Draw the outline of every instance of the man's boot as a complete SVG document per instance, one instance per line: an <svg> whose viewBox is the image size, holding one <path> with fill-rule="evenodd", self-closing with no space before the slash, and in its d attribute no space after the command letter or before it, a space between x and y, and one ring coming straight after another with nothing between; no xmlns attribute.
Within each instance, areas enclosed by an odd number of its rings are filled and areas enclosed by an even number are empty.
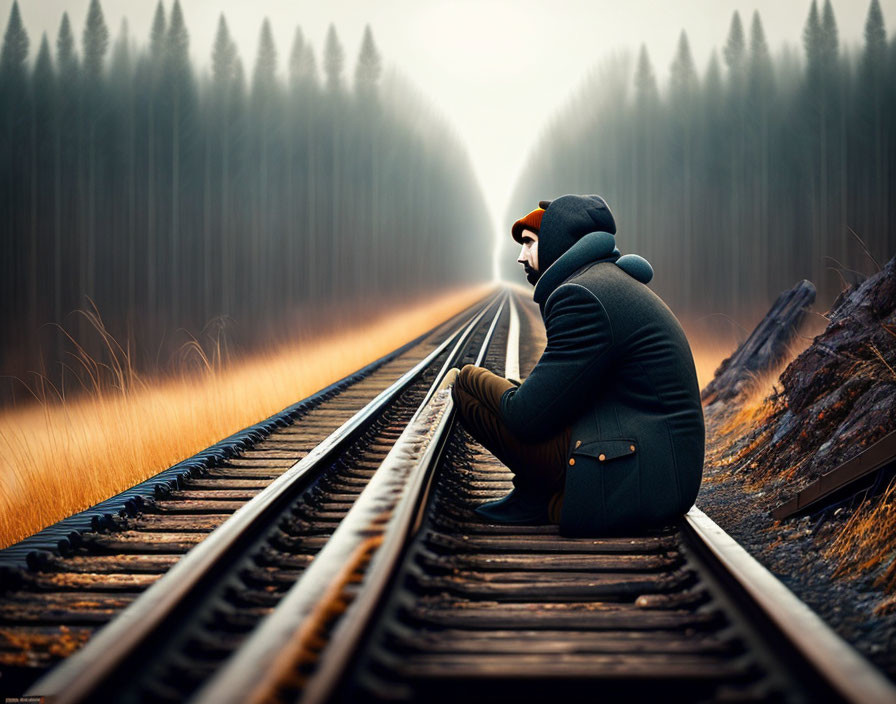
<svg viewBox="0 0 896 704"><path fill-rule="evenodd" d="M510 493L500 499L482 504L474 509L475 513L492 523L513 524L549 524L548 509L548 502L550 497L527 488L515 487Z"/></svg>

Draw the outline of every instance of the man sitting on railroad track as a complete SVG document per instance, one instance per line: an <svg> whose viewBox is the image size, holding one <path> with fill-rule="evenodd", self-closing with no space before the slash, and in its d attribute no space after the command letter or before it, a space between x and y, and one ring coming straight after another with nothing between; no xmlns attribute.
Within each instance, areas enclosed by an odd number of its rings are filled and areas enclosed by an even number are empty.
<svg viewBox="0 0 896 704"><path fill-rule="evenodd" d="M665 523L686 512L694 502L701 482L704 451L704 424L694 361L684 331L669 307L646 285L654 275L651 265L639 255L621 255L615 244L616 223L605 201L597 195L567 195L545 202L512 225L511 235L522 247L518 261L523 265L541 311L547 338L546 349L529 376L519 386L481 367L469 365L454 373L452 394L461 421L473 437L513 471L513 489L506 497L477 506L476 513L492 522L518 524L559 523L561 532L568 535L595 535L636 530Z"/></svg>

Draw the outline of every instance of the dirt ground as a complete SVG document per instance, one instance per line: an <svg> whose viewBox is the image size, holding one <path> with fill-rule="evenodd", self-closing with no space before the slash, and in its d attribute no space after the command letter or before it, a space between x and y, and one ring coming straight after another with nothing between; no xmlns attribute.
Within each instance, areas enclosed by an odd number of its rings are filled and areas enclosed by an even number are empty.
<svg viewBox="0 0 896 704"><path fill-rule="evenodd" d="M752 488L746 479L734 475L728 468L707 464L697 505L818 614L839 634L896 681L896 613L880 614L874 611L888 598L882 588L873 585L877 572L858 578L834 577L835 564L824 556L823 549L843 528L856 506L844 506L821 516L794 518L778 523L769 515L785 493L785 486L769 483L760 488Z"/></svg>

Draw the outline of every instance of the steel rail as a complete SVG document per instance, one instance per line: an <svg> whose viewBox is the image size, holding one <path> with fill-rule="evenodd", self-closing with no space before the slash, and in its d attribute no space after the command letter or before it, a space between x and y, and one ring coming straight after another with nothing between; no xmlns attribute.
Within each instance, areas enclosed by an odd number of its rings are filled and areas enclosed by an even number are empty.
<svg viewBox="0 0 896 704"><path fill-rule="evenodd" d="M119 493L88 508L65 518L20 541L0 550L0 576L4 567L26 569L30 566L40 567L43 553L66 555L73 549L73 535L102 530L112 522L115 516L134 515L141 510L146 501L158 497L159 492L177 488L180 482L193 478L269 438L276 429L292 424L316 404L326 400L328 395L342 393L434 335L435 331L444 326L443 322L359 369L261 421L248 426ZM453 317L463 320L470 309L479 309L480 301Z"/></svg>
<svg viewBox="0 0 896 704"><path fill-rule="evenodd" d="M221 704L229 702L261 702L270 699L297 662L309 657L318 664L302 695L302 701L322 701L332 690L383 592L406 543L418 511L425 502L423 494L453 422L454 406L449 392L435 393L449 367L457 365L466 340L461 338L435 380L430 392L335 532L288 593L237 652L195 696L193 702ZM481 365L505 305L506 298L495 313L474 363ZM358 596L347 606L345 588L363 566L367 564ZM332 625L334 618L338 619L330 640L337 646L318 653L323 631Z"/></svg>
<svg viewBox="0 0 896 704"><path fill-rule="evenodd" d="M378 395L357 413L242 507L181 559L166 573L76 652L32 685L24 696L48 696L55 704L83 701L118 669L172 614L185 598L212 576L215 566L243 545L255 526L265 521L292 496L292 491L320 465L333 457L365 428L371 420L396 398L450 346L468 337L486 313L504 294L500 292L489 296L481 308L419 363Z"/></svg>
<svg viewBox="0 0 896 704"><path fill-rule="evenodd" d="M515 298L511 295L509 298L509 316L508 339L506 349L506 355L504 369L504 376L508 379L518 383L521 381L520 377L519 354L520 320Z"/></svg>
<svg viewBox="0 0 896 704"><path fill-rule="evenodd" d="M684 526L693 538L706 547L728 575L732 577L797 650L822 679L844 700L858 704L894 704L896 700L896 687L855 649L836 634L823 620L699 508L694 505L685 516Z"/></svg>

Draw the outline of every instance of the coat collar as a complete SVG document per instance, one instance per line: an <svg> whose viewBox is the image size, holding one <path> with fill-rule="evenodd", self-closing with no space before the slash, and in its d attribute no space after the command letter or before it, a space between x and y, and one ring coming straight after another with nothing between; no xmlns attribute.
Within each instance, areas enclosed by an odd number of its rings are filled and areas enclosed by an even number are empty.
<svg viewBox="0 0 896 704"><path fill-rule="evenodd" d="M545 270L537 282L534 291L533 298L541 308L552 292L574 273L585 266L600 261L615 262L620 256L620 252L615 246L615 237L607 232L593 232L583 236Z"/></svg>

